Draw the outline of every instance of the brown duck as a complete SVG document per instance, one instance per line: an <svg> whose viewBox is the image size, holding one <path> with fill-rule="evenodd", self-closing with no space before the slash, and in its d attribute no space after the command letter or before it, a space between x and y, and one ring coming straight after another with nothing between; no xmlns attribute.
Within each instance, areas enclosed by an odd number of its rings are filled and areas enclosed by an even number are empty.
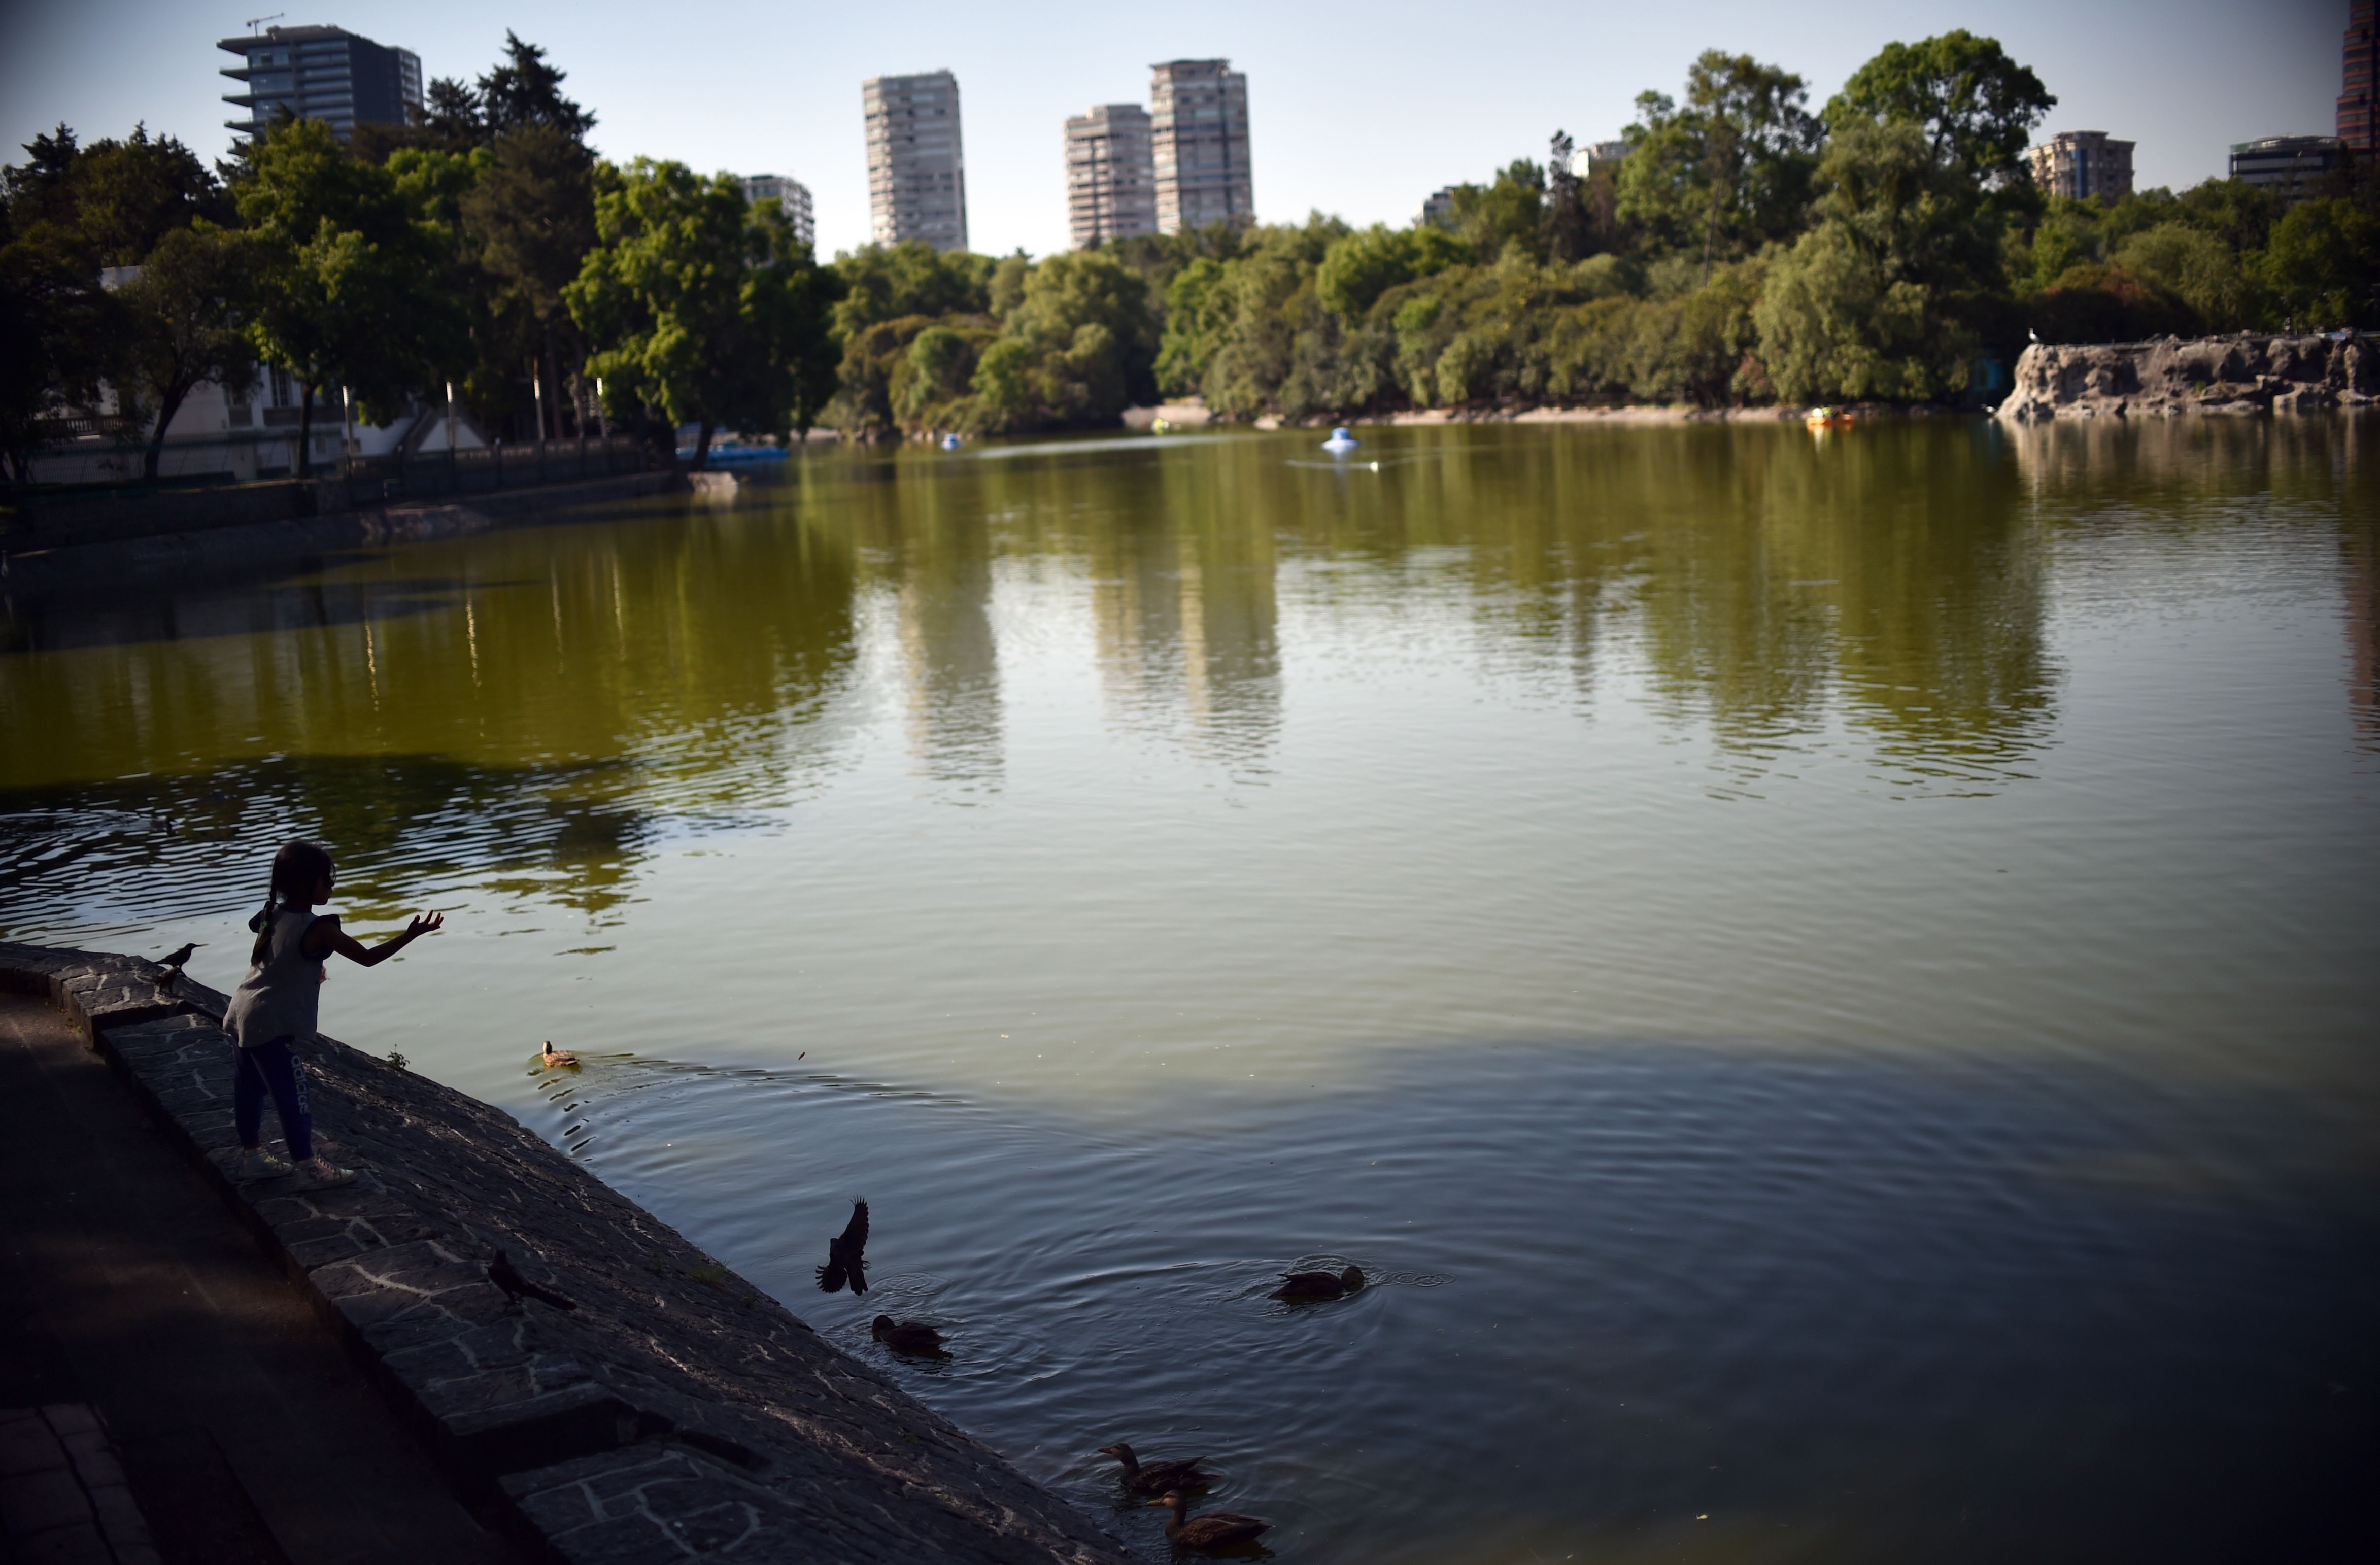
<svg viewBox="0 0 2380 1565"><path fill-rule="evenodd" d="M895 1322L890 1316L879 1315L871 1323L871 1337L898 1353L933 1356L942 1355L944 1352L941 1335L937 1330L921 1323L910 1322Z"/></svg>
<svg viewBox="0 0 2380 1565"><path fill-rule="evenodd" d="M1099 1449L1101 1453L1112 1456L1122 1464L1121 1481L1128 1491L1145 1495L1162 1495L1171 1491L1194 1491L1207 1489L1213 1482L1211 1475L1199 1469L1206 1457L1140 1463L1131 1445L1120 1442Z"/></svg>
<svg viewBox="0 0 2380 1565"><path fill-rule="evenodd" d="M1328 1300L1340 1298L1362 1288L1366 1280L1360 1268L1352 1265L1336 1274L1325 1271L1298 1271L1285 1274L1282 1284L1269 1297L1290 1301Z"/></svg>
<svg viewBox="0 0 2380 1565"><path fill-rule="evenodd" d="M1186 1516L1187 1502L1184 1494L1176 1490L1147 1503L1167 1507L1172 1513L1165 1528L1167 1538L1180 1547L1199 1551L1214 1551L1235 1547L1252 1542L1272 1524L1257 1519L1220 1511L1192 1519Z"/></svg>

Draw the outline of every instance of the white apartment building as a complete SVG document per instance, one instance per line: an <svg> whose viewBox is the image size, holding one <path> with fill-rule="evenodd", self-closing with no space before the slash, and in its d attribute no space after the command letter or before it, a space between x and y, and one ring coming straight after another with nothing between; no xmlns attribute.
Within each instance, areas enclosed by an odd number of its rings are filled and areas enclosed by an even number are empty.
<svg viewBox="0 0 2380 1565"><path fill-rule="evenodd" d="M2058 133L2046 144L2030 149L2027 154L2034 184L2047 194L2076 199L2093 198L2110 203L2132 192L2134 141L2111 140L2104 131L2082 130Z"/></svg>
<svg viewBox="0 0 2380 1565"><path fill-rule="evenodd" d="M1071 244L1078 249L1113 238L1159 232L1151 118L1138 104L1099 104L1064 122L1064 152Z"/></svg>
<svg viewBox="0 0 2380 1565"><path fill-rule="evenodd" d="M1153 67L1152 134L1158 227L1168 235L1220 222L1254 224L1245 74L1231 71L1228 59L1167 61Z"/></svg>
<svg viewBox="0 0 2380 1565"><path fill-rule="evenodd" d="M811 193L806 185L788 177L771 174L741 176L741 182L747 202L755 203L765 199L777 199L783 213L803 243L815 249L815 223Z"/></svg>
<svg viewBox="0 0 2380 1565"><path fill-rule="evenodd" d="M945 251L965 249L968 245L959 91L953 74L947 69L920 75L879 77L863 82L872 240L887 247L915 238Z"/></svg>

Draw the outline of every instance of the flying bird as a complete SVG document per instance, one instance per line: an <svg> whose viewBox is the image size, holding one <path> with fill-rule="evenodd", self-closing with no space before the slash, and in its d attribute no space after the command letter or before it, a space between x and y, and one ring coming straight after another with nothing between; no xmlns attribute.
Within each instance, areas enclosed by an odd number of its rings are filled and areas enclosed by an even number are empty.
<svg viewBox="0 0 2380 1565"><path fill-rule="evenodd" d="M1338 1274L1323 1271L1302 1271L1284 1274L1283 1284L1269 1296L1277 1299L1293 1301L1338 1299L1363 1287L1366 1279L1360 1268L1351 1265Z"/></svg>
<svg viewBox="0 0 2380 1565"><path fill-rule="evenodd" d="M847 1281L855 1295L865 1293L867 1287L864 1269L864 1250L868 1235L869 1221L868 1203L862 1198L854 1202L854 1213L844 1232L831 1240L828 1262L815 1269L820 1291L830 1293L841 1291Z"/></svg>
<svg viewBox="0 0 2380 1565"><path fill-rule="evenodd" d="M1119 1480L1132 1492L1148 1495L1162 1495L1169 1492L1200 1490L1210 1487L1214 1478L1199 1468L1206 1457L1140 1463L1131 1445L1119 1442L1100 1449L1100 1453L1115 1457L1123 1466Z"/></svg>
<svg viewBox="0 0 2380 1565"><path fill-rule="evenodd" d="M916 1322L895 1322L890 1316L879 1315L871 1323L871 1337L898 1353L932 1356L945 1356L941 1334L930 1327Z"/></svg>
<svg viewBox="0 0 2380 1565"><path fill-rule="evenodd" d="M1152 1506L1164 1506L1172 1512L1165 1529L1167 1538L1181 1547L1200 1551L1231 1549L1253 1541L1272 1524L1257 1519L1226 1512L1215 1512L1191 1520L1186 1516L1186 1498L1176 1490L1147 1503Z"/></svg>
<svg viewBox="0 0 2380 1565"><path fill-rule="evenodd" d="M507 1295L510 1304L516 1305L523 1297L535 1298L557 1309L567 1312L577 1310L576 1302L567 1296L536 1283L521 1275L503 1250L496 1250L487 1268L489 1279Z"/></svg>

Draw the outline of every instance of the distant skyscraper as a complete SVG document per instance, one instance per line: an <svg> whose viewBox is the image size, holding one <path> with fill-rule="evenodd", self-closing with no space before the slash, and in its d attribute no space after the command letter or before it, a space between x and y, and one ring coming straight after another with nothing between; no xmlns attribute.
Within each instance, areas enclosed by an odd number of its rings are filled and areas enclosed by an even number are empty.
<svg viewBox="0 0 2380 1565"><path fill-rule="evenodd" d="M2351 0L2344 43L2342 92L2337 103L2336 134L2347 145L2368 153L2380 149L2380 124L2375 124L2375 92L2380 91L2375 76L2380 74L2380 28L2375 28L2374 0Z"/></svg>
<svg viewBox="0 0 2380 1565"><path fill-rule="evenodd" d="M1070 237L1075 248L1086 248L1111 238L1158 232L1151 121L1148 113L1136 104L1104 104L1065 120L1064 141Z"/></svg>
<svg viewBox="0 0 2380 1565"><path fill-rule="evenodd" d="M776 199L801 242L815 246L814 220L811 192L799 181L775 175L743 176L741 181L747 201L756 203L763 199Z"/></svg>
<svg viewBox="0 0 2380 1565"><path fill-rule="evenodd" d="M872 240L884 246L918 238L943 251L965 250L968 244L959 92L953 73L943 70L921 75L879 77L863 82Z"/></svg>
<svg viewBox="0 0 2380 1565"><path fill-rule="evenodd" d="M2134 141L2111 140L2104 131L2082 130L2058 133L2047 142L2028 151L2034 183L2046 194L2075 199L2094 198L2109 204L2132 191Z"/></svg>
<svg viewBox="0 0 2380 1565"><path fill-rule="evenodd" d="M1433 225L1451 230L1454 227L1457 187L1451 186L1440 188L1426 198L1415 220L1415 226Z"/></svg>
<svg viewBox="0 0 2380 1565"><path fill-rule="evenodd" d="M1169 235L1222 221L1251 224L1255 220L1249 158L1249 140L1245 75L1232 71L1226 59L1172 61L1153 66L1152 124L1158 227Z"/></svg>
<svg viewBox="0 0 2380 1565"><path fill-rule="evenodd" d="M419 112L424 98L419 57L409 51L384 46L334 26L273 26L260 33L219 41L218 48L239 56L242 64L220 73L241 83L241 91L224 95L224 101L249 112L247 119L226 122L228 127L246 135L260 134L285 111L290 116L324 120L343 142L358 123L407 124Z"/></svg>

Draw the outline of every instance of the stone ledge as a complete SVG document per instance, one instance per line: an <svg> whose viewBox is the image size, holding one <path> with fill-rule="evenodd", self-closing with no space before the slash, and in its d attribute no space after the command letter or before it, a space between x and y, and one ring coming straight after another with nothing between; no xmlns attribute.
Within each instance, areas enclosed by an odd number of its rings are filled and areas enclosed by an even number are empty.
<svg viewBox="0 0 2380 1565"><path fill-rule="evenodd" d="M1128 1558L1120 1543L872 1369L829 1346L791 1313L497 1109L325 1037L306 1050L319 1140L362 1173L351 1186L306 1194L288 1177L240 1183L230 1110L233 1046L219 1025L224 996L186 980L167 994L138 958L0 944L0 986L45 993L69 1014L295 1278L470 1497L492 1501L523 1541L555 1560L1002 1561L1107 1565ZM576 1310L507 1298L485 1272L498 1248L532 1281L574 1300Z"/></svg>

